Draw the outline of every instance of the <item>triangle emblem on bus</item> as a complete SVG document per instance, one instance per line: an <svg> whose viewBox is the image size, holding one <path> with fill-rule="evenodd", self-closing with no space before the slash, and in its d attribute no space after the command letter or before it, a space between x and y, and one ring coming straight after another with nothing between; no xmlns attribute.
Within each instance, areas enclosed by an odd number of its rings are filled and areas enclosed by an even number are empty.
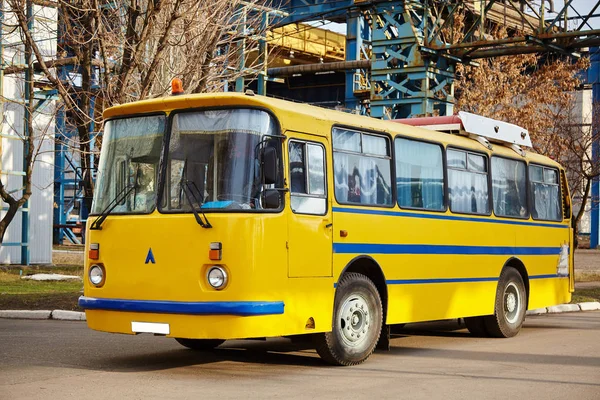
<svg viewBox="0 0 600 400"><path fill-rule="evenodd" d="M156 263L155 260L153 253L151 248L150 247L145 261L145 264L151 263L154 264Z"/></svg>

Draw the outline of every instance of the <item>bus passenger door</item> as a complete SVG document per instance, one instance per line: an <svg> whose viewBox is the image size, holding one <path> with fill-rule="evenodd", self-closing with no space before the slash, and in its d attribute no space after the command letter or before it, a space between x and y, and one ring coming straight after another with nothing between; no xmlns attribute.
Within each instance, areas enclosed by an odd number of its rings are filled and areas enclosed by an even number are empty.
<svg viewBox="0 0 600 400"><path fill-rule="evenodd" d="M327 190L326 155L327 142L324 138L292 132L287 132L288 139L287 144L289 171L287 178L290 191L290 201L288 206L288 277L327 277L332 276L332 214L329 203Z"/></svg>

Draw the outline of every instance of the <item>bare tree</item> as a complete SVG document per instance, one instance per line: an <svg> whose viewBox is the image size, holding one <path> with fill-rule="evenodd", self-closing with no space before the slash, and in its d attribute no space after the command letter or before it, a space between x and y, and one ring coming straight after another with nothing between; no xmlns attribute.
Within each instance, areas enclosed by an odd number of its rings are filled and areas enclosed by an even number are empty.
<svg viewBox="0 0 600 400"><path fill-rule="evenodd" d="M600 164L593 159L592 146L600 141L600 132L597 128L600 122L600 104L592 104L593 110L587 110L591 115L584 115L584 119L589 120L590 124L584 123L576 118L571 117L566 123L559 125L556 134L560 136L563 150L559 156L560 161L566 168L576 212L573 225L577 233L589 202L596 206L600 199L592 198L591 188L593 180L600 177ZM575 103L570 107L575 108Z"/></svg>
<svg viewBox="0 0 600 400"><path fill-rule="evenodd" d="M28 66L30 75L37 73L39 78L57 90L69 127L77 132L77 140L68 144L81 155L80 160L84 176L83 184L86 198L91 199L93 191L91 152L94 146L93 132L101 127L103 110L111 105L168 94L173 77L182 77L187 93L220 91L225 85L251 70L256 70L257 65L248 65L247 60L259 60L259 57L247 57L258 50L257 38L263 36L265 27L260 25L261 15L255 0L59 0L53 1L5 0L5 11L15 16L15 29L19 30L31 60ZM58 12L58 59L48 60L30 28L31 16L27 12L33 2L55 7ZM17 211L31 195L29 175L22 199L13 199L8 192L0 191L9 206L4 225L0 224L5 230ZM28 88L33 91L33 79ZM64 73L67 66L72 73Z"/></svg>

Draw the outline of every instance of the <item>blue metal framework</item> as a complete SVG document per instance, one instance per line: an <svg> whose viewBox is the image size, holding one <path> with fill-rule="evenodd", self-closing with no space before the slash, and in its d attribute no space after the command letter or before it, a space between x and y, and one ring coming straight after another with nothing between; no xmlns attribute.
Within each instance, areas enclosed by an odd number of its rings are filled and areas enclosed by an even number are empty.
<svg viewBox="0 0 600 400"><path fill-rule="evenodd" d="M372 45L371 84L371 116L378 118L406 118L421 115L430 115L436 112L440 115L451 115L453 110L453 96L454 66L445 59L434 52L430 53L424 48L426 35L430 24L429 11L425 4L418 2L398 1L377 4L373 10L372 23L373 40Z"/></svg>
<svg viewBox="0 0 600 400"><path fill-rule="evenodd" d="M90 200L86 198L84 187L85 174L96 175L94 170L87 171L82 168L81 157L88 157L90 161L88 165L94 166L94 146L97 135L94 131L94 109L95 97L91 96L91 100L89 117L91 122L89 126L90 154L83 154L79 148L79 134L76 127L69 120L68 112L63 106L57 110L55 124L55 157L54 180L54 219L53 240L54 244L62 244L65 239L74 244L81 244L84 239L83 230L88 217ZM65 65L57 68L59 80L73 93L73 99L77 102L78 92L82 89L77 84L77 77L81 74L78 65ZM66 58L77 58L74 50L68 46L65 28L59 15L57 35L57 42L59 46L66 54ZM92 81L97 83L91 87L91 91L99 89L99 72L98 67L92 67ZM80 240L73 229L78 229L82 232Z"/></svg>
<svg viewBox="0 0 600 400"><path fill-rule="evenodd" d="M324 0L290 0L280 8L290 15L277 21L276 25L325 19L347 23L346 61L371 60L370 67L363 70L348 69L346 73L346 108L363 112L378 118L402 118L420 115L447 115L453 112L455 67L456 63L476 64L475 59L536 52L555 52L575 57L579 56L576 49L600 44L600 30L592 29L589 22L600 5L599 0L587 15L581 15L570 1L566 1L550 21L545 18L547 5L552 7L552 2L542 1L539 7L530 2L518 2L494 0L467 2L456 0L379 0L372 1ZM489 40L485 30L495 22L487 17L489 13L498 15L510 9L513 26L527 33L521 37L511 37ZM465 35L461 38L446 37L457 12L465 12ZM360 106L369 102L370 111ZM577 28L569 29L575 20ZM368 99L364 91L370 91Z"/></svg>

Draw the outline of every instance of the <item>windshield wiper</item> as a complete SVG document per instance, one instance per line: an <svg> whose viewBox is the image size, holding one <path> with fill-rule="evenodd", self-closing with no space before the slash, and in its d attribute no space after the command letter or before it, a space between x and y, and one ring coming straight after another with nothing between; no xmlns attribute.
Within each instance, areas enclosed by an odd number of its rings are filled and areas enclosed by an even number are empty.
<svg viewBox="0 0 600 400"><path fill-rule="evenodd" d="M90 229L95 230L101 230L101 226L104 221L107 217L118 204L128 197L130 193L136 189L136 185L130 185L132 186L127 186L123 188L107 206L101 213L99 217L92 223Z"/></svg>
<svg viewBox="0 0 600 400"><path fill-rule="evenodd" d="M187 180L181 180L184 187L183 191L197 222L201 227L206 228L212 228L212 226L208 220L206 216L202 210L201 204L201 200L196 196L192 190L192 184L194 183ZM198 205L198 210L196 208L192 201L192 197L194 202ZM204 220L200 217L198 211L202 214ZM195 189L199 192L198 188Z"/></svg>

